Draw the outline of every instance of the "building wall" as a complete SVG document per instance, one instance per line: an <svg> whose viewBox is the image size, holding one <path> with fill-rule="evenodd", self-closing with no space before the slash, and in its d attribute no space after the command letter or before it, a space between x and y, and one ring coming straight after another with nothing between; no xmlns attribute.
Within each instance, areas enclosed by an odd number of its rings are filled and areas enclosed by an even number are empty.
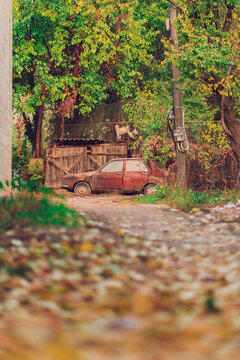
<svg viewBox="0 0 240 360"><path fill-rule="evenodd" d="M12 112L12 64L11 60L12 48L12 21L11 16L12 0L0 0L0 180L11 179L11 134Z"/></svg>

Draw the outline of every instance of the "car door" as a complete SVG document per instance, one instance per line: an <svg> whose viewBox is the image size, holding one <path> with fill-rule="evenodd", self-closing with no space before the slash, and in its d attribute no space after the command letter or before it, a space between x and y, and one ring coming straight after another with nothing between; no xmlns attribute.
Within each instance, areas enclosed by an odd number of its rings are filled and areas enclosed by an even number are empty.
<svg viewBox="0 0 240 360"><path fill-rule="evenodd" d="M150 171L146 165L140 160L136 159L128 159L127 161L126 159L125 169L123 179L123 190L141 190L147 182Z"/></svg>
<svg viewBox="0 0 240 360"><path fill-rule="evenodd" d="M123 160L114 160L109 162L98 172L98 173L96 177L96 190L103 190L107 191L116 190L121 190L123 185Z"/></svg>

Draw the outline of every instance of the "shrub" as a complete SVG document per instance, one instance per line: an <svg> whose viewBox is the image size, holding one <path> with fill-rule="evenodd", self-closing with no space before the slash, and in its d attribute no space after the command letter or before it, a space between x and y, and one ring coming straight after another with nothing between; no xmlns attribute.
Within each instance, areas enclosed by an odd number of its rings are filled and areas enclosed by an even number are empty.
<svg viewBox="0 0 240 360"><path fill-rule="evenodd" d="M14 175L23 179L27 179L29 170L28 167L29 161L31 154L31 149L28 142L26 138L25 138L19 143L21 144L16 144L15 140L14 142L13 140L12 151L12 166Z"/></svg>
<svg viewBox="0 0 240 360"><path fill-rule="evenodd" d="M18 190L18 195L14 197L0 197L0 229L10 229L18 225L25 226L31 225L36 226L56 226L77 227L86 225L86 219L82 217L74 210L69 208L64 204L60 202L54 202L48 197L54 197L63 198L55 194L53 190L45 187L36 180L32 181L23 181L19 179L13 179L11 184L7 181L5 182L6 186L12 186L12 188ZM4 184L0 181L0 190L5 188Z"/></svg>
<svg viewBox="0 0 240 360"><path fill-rule="evenodd" d="M215 191L209 192L205 191L203 192L199 191L195 191L191 189L184 193L179 187L173 187L165 185L157 186L157 192L153 195L150 196L148 195L142 197L138 197L135 202L142 203L149 203L166 202L184 211L190 211L194 208L203 205L208 204L212 204L222 202L236 202L240 197L237 190L231 191Z"/></svg>
<svg viewBox="0 0 240 360"><path fill-rule="evenodd" d="M9 198L5 197L0 197L0 229L10 229L18 225L25 226L33 225L34 226L55 226L78 227L83 226L85 222L84 218L80 217L76 211L69 208L62 203L52 201L46 198L38 198L21 194L16 197Z"/></svg>
<svg viewBox="0 0 240 360"><path fill-rule="evenodd" d="M44 179L42 166L41 165L39 161L40 160L35 159L31 159L35 161L33 161L29 163L28 168L28 175L30 180L35 181L40 181L38 182L42 183Z"/></svg>
<svg viewBox="0 0 240 360"><path fill-rule="evenodd" d="M203 144L210 146L216 147L222 149L227 149L230 147L230 143L229 139L224 131L222 126L220 122L209 122L207 121L203 124L202 129L202 138Z"/></svg>

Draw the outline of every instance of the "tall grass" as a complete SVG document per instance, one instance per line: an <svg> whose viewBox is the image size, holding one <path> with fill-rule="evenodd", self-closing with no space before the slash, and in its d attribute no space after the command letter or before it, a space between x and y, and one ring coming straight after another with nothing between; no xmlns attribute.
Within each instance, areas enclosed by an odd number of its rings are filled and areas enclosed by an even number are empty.
<svg viewBox="0 0 240 360"><path fill-rule="evenodd" d="M30 225L37 226L55 226L78 227L85 225L85 220L74 210L69 208L64 204L59 202L55 202L49 199L23 195L17 195L19 196L9 198L5 197L0 197L0 229L10 229L20 225L21 227Z"/></svg>
<svg viewBox="0 0 240 360"><path fill-rule="evenodd" d="M215 204L223 202L236 202L240 195L237 190L231 191L216 191L208 192L194 191L191 189L186 192L182 191L180 188L176 187L162 185L158 185L157 190L155 194L150 196L148 195L136 198L136 203L157 203L161 202L163 203L167 203L185 211L190 211L194 208L203 206L209 204Z"/></svg>
<svg viewBox="0 0 240 360"><path fill-rule="evenodd" d="M31 225L34 226L55 226L76 227L80 227L86 225L86 220L78 214L78 212L69 208L62 202L51 200L51 196L58 196L50 189L46 188L37 181L32 181L24 182L18 179L19 180L14 180L10 183L6 182L4 184L0 181L0 190L9 185L15 191L15 195L8 197L0 197L0 229L10 229L20 225L22 227Z"/></svg>

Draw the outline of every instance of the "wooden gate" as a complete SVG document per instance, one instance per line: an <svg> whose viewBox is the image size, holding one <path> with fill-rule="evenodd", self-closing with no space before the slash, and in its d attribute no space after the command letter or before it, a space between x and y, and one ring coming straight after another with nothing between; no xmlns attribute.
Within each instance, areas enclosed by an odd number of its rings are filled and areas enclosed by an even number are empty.
<svg viewBox="0 0 240 360"><path fill-rule="evenodd" d="M108 161L114 158L122 158L127 157L127 144L101 144L97 145L72 147L59 147L47 149L46 156L45 186L53 188L60 188L62 183L62 177L65 175L95 170L106 163Z"/></svg>

